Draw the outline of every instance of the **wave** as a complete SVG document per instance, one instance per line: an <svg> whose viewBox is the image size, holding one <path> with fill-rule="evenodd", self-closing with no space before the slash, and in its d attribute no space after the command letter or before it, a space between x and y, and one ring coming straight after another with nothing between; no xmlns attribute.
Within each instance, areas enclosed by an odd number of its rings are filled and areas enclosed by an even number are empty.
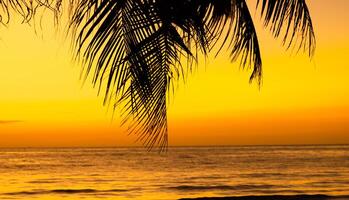
<svg viewBox="0 0 349 200"><path fill-rule="evenodd" d="M109 194L119 192L126 192L130 190L120 189L101 190L93 189L53 189L51 190L40 190L22 191L16 192L2 193L2 195L9 195L13 196L20 195L36 195L55 194Z"/></svg>
<svg viewBox="0 0 349 200"><path fill-rule="evenodd" d="M179 190L188 190L186 191L195 190L242 190L261 189L266 189L275 188L278 186L266 184L257 185L251 184L252 185L245 184L241 184L243 185L233 185L235 186L227 185L213 185L209 186L193 185L182 185L171 187L166 187L166 189Z"/></svg>
<svg viewBox="0 0 349 200"><path fill-rule="evenodd" d="M249 196L221 197L208 197L188 198L182 198L178 200L349 200L349 196L338 196L320 195L272 195L268 196Z"/></svg>

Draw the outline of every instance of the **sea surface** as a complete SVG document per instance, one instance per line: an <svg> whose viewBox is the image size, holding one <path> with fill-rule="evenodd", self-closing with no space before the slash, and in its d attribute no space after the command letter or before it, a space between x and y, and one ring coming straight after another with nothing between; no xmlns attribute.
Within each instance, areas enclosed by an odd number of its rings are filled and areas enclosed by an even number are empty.
<svg viewBox="0 0 349 200"><path fill-rule="evenodd" d="M0 199L19 199L24 200L45 199L87 199L140 199L167 200L184 198L234 196L294 195L304 195L321 194L335 196L349 195L349 145L335 146L240 146L218 147L172 147L164 154L149 152L142 148L22 148L0 149Z"/></svg>

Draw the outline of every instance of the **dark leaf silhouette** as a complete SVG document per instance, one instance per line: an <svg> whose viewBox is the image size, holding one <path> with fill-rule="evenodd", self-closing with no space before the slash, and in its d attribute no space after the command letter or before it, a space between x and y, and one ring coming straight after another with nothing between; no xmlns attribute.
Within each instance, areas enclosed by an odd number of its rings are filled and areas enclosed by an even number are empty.
<svg viewBox="0 0 349 200"><path fill-rule="evenodd" d="M217 55L224 50L231 52L231 61L240 61L242 67L252 68L251 81L255 80L260 85L262 81L262 60L256 30L246 0L96 0L68 0L71 16L69 27L73 34L77 55L83 59L85 76L92 74L93 84L105 90L105 104L113 103L115 108L121 109L124 117L124 123L130 123L130 133L137 134L140 141L150 149L156 146L160 147L161 151L166 149L168 141L167 116L167 104L169 91L175 81L183 77L199 59L199 53L206 55L213 51ZM257 5L264 21L264 26L269 29L275 38L281 37L284 45L288 48L294 47L308 52L311 57L315 49L315 39L312 22L305 0L257 0ZM9 0L0 2L1 9L0 18L3 23L8 23L11 10L22 15L25 22L31 20L37 8L44 7L59 14L64 0Z"/></svg>

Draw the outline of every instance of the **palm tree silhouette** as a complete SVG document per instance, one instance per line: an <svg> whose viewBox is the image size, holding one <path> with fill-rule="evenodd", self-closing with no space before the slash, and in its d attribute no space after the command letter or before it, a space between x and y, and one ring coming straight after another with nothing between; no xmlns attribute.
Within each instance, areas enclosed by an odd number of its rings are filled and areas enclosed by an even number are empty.
<svg viewBox="0 0 349 200"><path fill-rule="evenodd" d="M77 55L81 55L84 60L86 76L92 73L94 84L105 88L105 98L104 103L113 102L115 107L121 105L124 118L123 123L130 121L130 133L137 134L140 141L149 148L159 146L161 151L166 150L168 142L167 117L167 101L168 93L174 81L184 76L185 72L199 59L198 52L206 55L213 51L217 55L223 48L231 52L231 61L240 61L241 66L254 69L249 80L261 84L262 78L262 59L255 27L246 0L78 0L69 0L70 5L73 9L69 26L76 36L73 41L77 50ZM311 57L315 49L315 38L311 18L305 0L257 0L256 4L259 9L264 20L264 26L269 29L275 38L281 37L284 45L288 48L295 48L307 52ZM36 6L25 2L30 0L7 0L0 3L7 16L10 7L22 15L26 21L30 20L38 7L44 6L58 12L63 0L50 1L46 0L34 0ZM1 16L2 22L5 17Z"/></svg>

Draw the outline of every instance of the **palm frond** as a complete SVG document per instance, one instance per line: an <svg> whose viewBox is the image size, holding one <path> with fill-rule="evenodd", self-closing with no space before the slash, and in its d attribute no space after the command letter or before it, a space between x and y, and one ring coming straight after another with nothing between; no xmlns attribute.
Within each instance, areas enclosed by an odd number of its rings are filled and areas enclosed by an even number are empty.
<svg viewBox="0 0 349 200"><path fill-rule="evenodd" d="M85 75L93 73L93 84L105 89L105 98L104 103L115 102L115 106L122 105L124 118L123 123L130 122L130 132L138 135L139 140L150 149L155 146L159 146L161 150L166 150L168 141L167 120L167 99L170 85L185 73L181 65L182 57L191 60L198 60L198 51L206 55L218 45L218 53L225 47L230 50L232 62L240 59L241 66L254 68L250 80L256 80L260 85L262 74L262 60L257 35L252 18L245 0L204 0L200 1L186 0L81 0L75 6L71 25L72 31L78 33L76 40L77 52L84 59L85 67ZM285 26L285 33L283 42L289 46L296 43L297 34L301 35L300 45L304 48L309 48L309 52L313 53L315 39L312 25L306 5L304 0L294 1L288 0L281 6L281 1L273 0L262 0L262 13L265 18L265 26L270 26L275 37L279 37Z"/></svg>
<svg viewBox="0 0 349 200"><path fill-rule="evenodd" d="M214 1L210 13L211 17L208 22L210 30L217 39L212 45L216 45L224 32L226 34L217 53L218 54L227 43L230 52L231 50L231 56L233 62L240 58L240 63L242 67L252 67L253 71L249 81L257 79L258 84L261 84L262 74L262 62L258 39L257 35L251 15L245 0L224 0L221 2ZM223 31L227 29L227 32Z"/></svg>
<svg viewBox="0 0 349 200"><path fill-rule="evenodd" d="M5 24L9 24L10 20L12 14L19 14L22 18L22 23L28 23L32 20L36 13L40 8L44 9L48 9L54 13L55 17L58 17L58 15L60 11L62 3L63 0L9 0L1 0L0 3L0 23Z"/></svg>
<svg viewBox="0 0 349 200"><path fill-rule="evenodd" d="M275 38L279 37L281 35L283 38L283 44L290 48L293 44L297 49L297 51L302 50L308 53L309 57L310 56L314 55L316 43L313 25L307 5L305 0L258 0L256 5L260 5L261 9L261 13L264 18L264 23L265 27L269 27Z"/></svg>
<svg viewBox="0 0 349 200"><path fill-rule="evenodd" d="M86 75L90 72L95 64L93 83L100 85L106 80L106 88L105 103L113 99L119 104L124 103L124 121L133 120L130 132L138 135L140 139L149 149L158 144L164 151L167 144L167 92L172 79L179 76L181 68L176 64L180 62L180 55L192 56L183 38L173 25L173 19L166 19L161 3L149 1L123 0L119 1L105 0L97 1L83 1L77 6L77 11L74 15L72 27L81 31L77 39L78 53L82 53L86 64ZM188 22L185 26L185 34L191 34L192 22ZM87 22L83 21L87 16Z"/></svg>
<svg viewBox="0 0 349 200"><path fill-rule="evenodd" d="M169 91L174 82L185 75L186 71L181 64L183 58L188 60L188 70L192 67L193 61L197 61L200 52L205 56L218 46L217 55L224 47L230 51L232 61L240 60L241 66L254 69L249 81L256 80L260 86L262 78L262 60L256 31L246 0L95 0L31 0L0 0L0 23L5 24L9 23L12 13L19 14L23 19L23 23L35 22L34 18L39 9L53 11L57 25L63 9L67 3L70 22L69 26L74 38L77 55L83 58L85 78L92 73L92 83L99 88L99 93L103 88L105 92L104 104L112 103L123 108L124 123L130 123L130 132L138 135L139 140L150 149L158 145L161 151L166 150L168 139L167 116L167 104ZM269 27L275 38L282 37L283 44L289 48L293 47L308 52L309 56L313 56L315 49L315 36L311 19L305 0L257 0L257 7L260 7L265 27Z"/></svg>

